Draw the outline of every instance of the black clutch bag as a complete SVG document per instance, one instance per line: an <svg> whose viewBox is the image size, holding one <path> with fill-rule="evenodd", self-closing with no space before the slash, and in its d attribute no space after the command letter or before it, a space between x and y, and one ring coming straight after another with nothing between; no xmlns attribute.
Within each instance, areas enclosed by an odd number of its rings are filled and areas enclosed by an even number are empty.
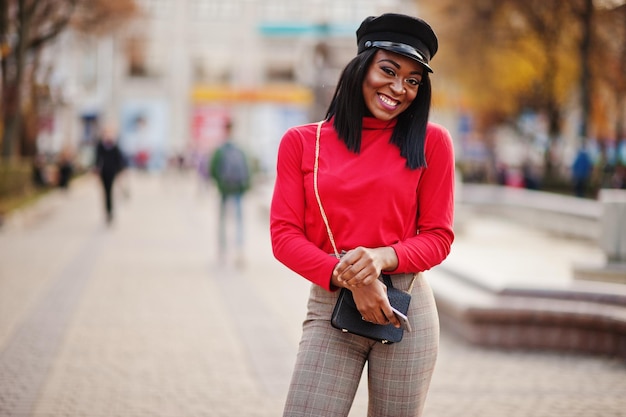
<svg viewBox="0 0 626 417"><path fill-rule="evenodd" d="M384 344L388 344L400 342L403 336L404 330L400 328L395 327L391 324L381 325L365 321L357 308L350 290L342 288L331 317L331 322L332 326L345 332L351 333L378 341ZM387 292L391 305L406 315L408 310L411 299L411 295L407 292L394 288L389 275L383 274L383 280L387 287Z"/></svg>

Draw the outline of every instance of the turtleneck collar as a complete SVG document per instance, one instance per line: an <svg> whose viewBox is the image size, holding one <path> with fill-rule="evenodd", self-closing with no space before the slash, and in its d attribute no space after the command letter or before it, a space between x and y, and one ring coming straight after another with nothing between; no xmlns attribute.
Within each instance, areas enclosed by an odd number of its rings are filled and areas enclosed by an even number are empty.
<svg viewBox="0 0 626 417"><path fill-rule="evenodd" d="M363 117L363 129L374 130L389 129L393 129L397 123L397 119L393 119L389 121L385 121L372 117Z"/></svg>

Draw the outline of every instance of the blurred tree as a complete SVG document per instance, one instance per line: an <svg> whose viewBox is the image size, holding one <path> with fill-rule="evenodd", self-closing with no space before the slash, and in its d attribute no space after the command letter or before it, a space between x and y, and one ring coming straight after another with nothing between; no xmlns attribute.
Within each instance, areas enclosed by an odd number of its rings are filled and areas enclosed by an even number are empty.
<svg viewBox="0 0 626 417"><path fill-rule="evenodd" d="M580 22L581 26L580 47L580 96L581 118L579 136L584 143L588 137L589 123L592 111L591 88L591 50L593 38L593 24L595 11L594 7L593 0L581 0L582 4L577 8L574 9L574 13Z"/></svg>
<svg viewBox="0 0 626 417"><path fill-rule="evenodd" d="M2 134L2 157L13 157L20 151L19 142L22 136L22 122L24 114L24 97L29 95L34 78L27 75L36 71L37 57L43 47L71 26L80 31L96 33L112 29L116 25L131 16L135 9L134 0L0 0L0 42L1 60L0 64L1 78L0 90L2 94L0 106ZM33 146L20 146L25 150L30 150ZM29 104L28 108L32 111L37 107Z"/></svg>
<svg viewBox="0 0 626 417"><path fill-rule="evenodd" d="M593 108L592 117L593 123L599 127L599 131L610 136L610 132L617 138L626 138L626 8L626 4L612 4L599 10L597 18L597 44L604 46L594 51L594 58L592 62L592 71L596 76L599 92L593 96ZM613 112L606 111L609 103L615 108Z"/></svg>
<svg viewBox="0 0 626 417"><path fill-rule="evenodd" d="M577 93L580 98L581 121L579 134L585 139L588 135L590 116L594 114L595 90L591 88L596 70L592 65L599 53L609 54L602 67L608 62L619 63L615 51L594 47L597 34L596 13L598 9L618 10L625 1L617 0L572 0L566 2L557 0L468 0L462 3L451 0L441 0L426 5L436 22L442 42L447 43L443 59L447 60L442 66L449 76L460 84L464 93L463 100L477 115L483 130L506 120L514 120L525 109L544 114L548 121L549 143L545 151L546 174L550 176L552 165L551 150L561 135L564 108ZM626 20L622 13L619 18L615 18L606 32L615 35L615 26L624 26ZM621 74L618 68L613 75Z"/></svg>
<svg viewBox="0 0 626 417"><path fill-rule="evenodd" d="M446 64L442 65L454 79L458 79L467 95L464 99L484 120L485 127L517 115L525 108L545 111L550 121L550 130L556 135L560 128L560 106L568 96L569 89L575 78L575 67L572 61L572 50L575 46L572 41L572 26L568 14L569 2L537 0L470 0L461 3L453 0L442 0L433 6L435 15L441 20L437 25L443 42L447 42Z"/></svg>
<svg viewBox="0 0 626 417"><path fill-rule="evenodd" d="M112 32L116 30L122 25L130 19L136 16L139 10L135 0L79 0L77 6L77 10L75 15L71 22L74 29L82 33L99 35Z"/></svg>
<svg viewBox="0 0 626 417"><path fill-rule="evenodd" d="M2 20L0 24L0 40L2 44L1 78L2 100L1 104L3 128L2 155L6 157L13 156L16 150L16 143L20 133L21 123L21 116L22 88L25 77L25 68L29 52L38 50L43 44L57 36L68 23L75 6L76 0L53 2L42 2L22 0L2 0L0 16Z"/></svg>

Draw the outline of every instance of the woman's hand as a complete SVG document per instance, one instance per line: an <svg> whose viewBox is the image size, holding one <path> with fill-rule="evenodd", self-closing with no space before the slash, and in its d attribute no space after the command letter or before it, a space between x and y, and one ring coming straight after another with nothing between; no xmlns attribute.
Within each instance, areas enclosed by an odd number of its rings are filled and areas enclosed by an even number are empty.
<svg viewBox="0 0 626 417"><path fill-rule="evenodd" d="M401 324L399 320L392 311L391 306L388 299L386 285L379 280L377 280L370 285L353 289L352 292L355 303L362 316L363 320L377 324L385 325L390 323L399 328Z"/></svg>
<svg viewBox="0 0 626 417"><path fill-rule="evenodd" d="M390 247L371 248L357 247L343 255L333 272L332 281L341 287L345 287L351 289L368 286L377 281L382 271L387 270L392 270L397 268L398 260L394 250Z"/></svg>
<svg viewBox="0 0 626 417"><path fill-rule="evenodd" d="M398 263L397 256L392 247L370 248L358 247L342 255L340 262L336 265L331 278L331 283L337 287L344 287L351 290L358 310L362 314L363 320L374 323L383 325L391 323L396 327L400 327L400 322L393 312L390 305L385 284L378 279L382 271L396 269Z"/></svg>

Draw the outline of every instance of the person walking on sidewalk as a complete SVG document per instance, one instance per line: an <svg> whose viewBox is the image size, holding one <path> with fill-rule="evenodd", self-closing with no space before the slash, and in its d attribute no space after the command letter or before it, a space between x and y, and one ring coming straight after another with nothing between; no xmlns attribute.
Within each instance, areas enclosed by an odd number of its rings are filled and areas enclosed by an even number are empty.
<svg viewBox="0 0 626 417"><path fill-rule="evenodd" d="M397 14L365 18L357 31L358 54L343 70L320 132L319 158L316 154L317 124L308 124L288 129L279 145L276 180L271 204L270 225L273 253L279 261L312 283L297 359L284 409L284 416L348 416L365 364L368 368L369 416L415 417L421 415L437 356L439 339L438 315L432 291L421 273L442 262L449 254L453 240L454 160L452 140L447 130L428 121L431 100L430 61L438 50L438 39L429 24L419 18ZM385 344L331 327L330 318L341 287L351 290L362 319L373 323L400 325L390 306L384 283L379 278L383 271L391 276L394 287L411 291L412 299L407 316L414 331L405 333L400 343ZM334 252L317 200L317 190L339 251L346 251L340 259L328 254Z"/></svg>
<svg viewBox="0 0 626 417"><path fill-rule="evenodd" d="M232 134L232 124L229 120L226 124L226 140L213 154L210 160L210 175L217 185L220 196L218 234L218 256L223 260L227 254L228 242L227 223L231 204L234 216L235 236L234 242L236 251L235 255L237 263L241 264L243 260L244 232L242 205L242 198L244 193L250 189L251 175L245 152L235 144Z"/></svg>
<svg viewBox="0 0 626 417"><path fill-rule="evenodd" d="M126 166L125 158L117 143L117 132L113 126L107 125L102 130L100 137L96 146L94 169L99 176L102 186L104 198L104 205L107 225L113 221L114 212L113 189L115 180L119 174L123 171Z"/></svg>
<svg viewBox="0 0 626 417"><path fill-rule="evenodd" d="M575 197L585 198L593 170L593 162L587 150L583 145L578 150L572 165L572 179Z"/></svg>

